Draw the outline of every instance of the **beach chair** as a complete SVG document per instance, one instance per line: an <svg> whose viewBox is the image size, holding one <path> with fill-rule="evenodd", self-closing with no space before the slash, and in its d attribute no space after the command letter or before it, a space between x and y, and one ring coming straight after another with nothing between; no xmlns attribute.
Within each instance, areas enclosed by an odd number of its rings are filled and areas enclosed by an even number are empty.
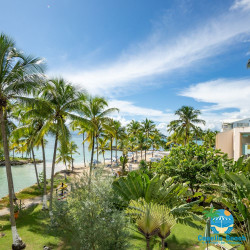
<svg viewBox="0 0 250 250"><path fill-rule="evenodd" d="M234 250L238 248L239 246L240 245L234 246L232 246L226 242L222 241L216 244L217 247L218 245L221 249L226 250Z"/></svg>

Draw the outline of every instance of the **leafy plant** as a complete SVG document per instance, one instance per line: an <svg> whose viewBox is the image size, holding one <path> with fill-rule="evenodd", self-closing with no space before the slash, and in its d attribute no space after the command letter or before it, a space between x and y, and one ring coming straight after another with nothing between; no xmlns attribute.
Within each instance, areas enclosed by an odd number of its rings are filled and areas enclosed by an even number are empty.
<svg viewBox="0 0 250 250"><path fill-rule="evenodd" d="M114 205L115 194L112 189L110 181L104 177L93 176L90 187L88 184L88 178L82 178L80 182L76 183L71 193L66 202L56 202L53 211L55 221L53 230L61 236L69 241L72 249L100 249L107 250L126 249L128 244L128 233L126 229L128 221L123 211L118 210Z"/></svg>
<svg viewBox="0 0 250 250"><path fill-rule="evenodd" d="M227 155L222 153L220 150L216 150L202 146L194 144L187 144L189 145L176 147L172 149L168 157L166 157L159 163L155 163L153 166L154 171L160 174L166 174L166 175L177 179L181 183L188 183L188 185L193 194L199 191L200 188L202 188L204 183L208 183L210 179L211 173L213 171L213 167L217 167L221 162L228 170L232 164L232 160L228 159Z"/></svg>

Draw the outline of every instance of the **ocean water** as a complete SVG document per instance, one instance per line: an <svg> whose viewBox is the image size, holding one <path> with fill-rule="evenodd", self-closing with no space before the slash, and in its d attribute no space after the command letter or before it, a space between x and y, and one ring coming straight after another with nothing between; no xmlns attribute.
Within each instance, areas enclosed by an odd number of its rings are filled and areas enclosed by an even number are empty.
<svg viewBox="0 0 250 250"><path fill-rule="evenodd" d="M15 192L17 192L36 183L35 169L33 164L25 164L27 165L16 166L12 166L12 172L14 184ZM47 171L46 169L47 178L50 178L51 172L51 168L53 156L54 144L54 137L49 137L45 139L48 141L45 148L46 160ZM77 145L79 154L74 154L73 158L75 164L83 164L83 154L82 135L72 134L72 139ZM6 196L8 193L8 187L5 166L0 166L0 198ZM85 149L86 163L90 162L91 153L88 149L88 145L89 144L85 143ZM36 159L42 159L42 149L35 150L34 149ZM66 168L62 163L57 163L55 170L56 172ZM37 164L38 173L41 173L43 168L42 164ZM110 158L110 151L106 151L105 158ZM99 161L103 161L103 157L99 153ZM15 153L15 156L20 156L20 154ZM118 152L118 156L120 156L122 152ZM115 156L115 152L113 152L113 157ZM94 159L96 159L96 155L94 155ZM12 152L10 152L10 153L12 157Z"/></svg>

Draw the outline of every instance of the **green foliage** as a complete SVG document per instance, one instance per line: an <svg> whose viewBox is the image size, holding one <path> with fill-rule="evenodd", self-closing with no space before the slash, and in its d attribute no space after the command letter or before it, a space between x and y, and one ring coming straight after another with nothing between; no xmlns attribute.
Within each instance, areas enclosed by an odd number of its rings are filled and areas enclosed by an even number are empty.
<svg viewBox="0 0 250 250"><path fill-rule="evenodd" d="M207 183L212 171L221 163L228 168L232 165L232 161L228 159L227 155L222 153L221 151L210 148L206 148L205 146L201 146L194 144L187 144L189 145L176 147L172 149L168 157L166 157L159 163L154 163L154 169L157 173L164 174L171 177L175 177L180 183L188 182L188 184L193 194L199 190L203 183Z"/></svg>
<svg viewBox="0 0 250 250"><path fill-rule="evenodd" d="M101 249L106 250L127 249L128 234L125 228L127 225L127 221L123 212L116 209L113 204L114 204L115 195L112 189L110 181L104 178L100 179L97 177L93 179L89 187L87 178L81 180L81 182L77 183L66 202L56 202L53 210L55 223L54 231L69 241L72 249Z"/></svg>
<svg viewBox="0 0 250 250"><path fill-rule="evenodd" d="M218 171L214 170L214 174L213 174L212 178L215 184L212 185L215 191L219 193L215 200L221 203L229 209L233 215L236 222L235 226L237 230L236 232L239 236L243 235L246 237L246 241L242 243L246 246L250 246L250 180L248 176L242 172L228 172L222 165L216 170ZM242 169L242 165L245 166L241 158L235 164L238 168Z"/></svg>

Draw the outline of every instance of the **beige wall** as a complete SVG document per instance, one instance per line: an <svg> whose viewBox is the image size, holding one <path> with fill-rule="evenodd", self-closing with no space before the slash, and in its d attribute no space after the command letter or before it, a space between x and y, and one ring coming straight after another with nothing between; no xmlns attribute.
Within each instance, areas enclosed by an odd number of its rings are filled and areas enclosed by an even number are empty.
<svg viewBox="0 0 250 250"><path fill-rule="evenodd" d="M229 131L218 133L216 136L216 149L221 149L222 152L227 153L229 158L234 158L233 143L233 130L229 130Z"/></svg>
<svg viewBox="0 0 250 250"><path fill-rule="evenodd" d="M242 155L242 133L250 133L250 127L246 127L242 128L235 128L233 129L234 133L234 159L235 161L239 159L238 158Z"/></svg>

